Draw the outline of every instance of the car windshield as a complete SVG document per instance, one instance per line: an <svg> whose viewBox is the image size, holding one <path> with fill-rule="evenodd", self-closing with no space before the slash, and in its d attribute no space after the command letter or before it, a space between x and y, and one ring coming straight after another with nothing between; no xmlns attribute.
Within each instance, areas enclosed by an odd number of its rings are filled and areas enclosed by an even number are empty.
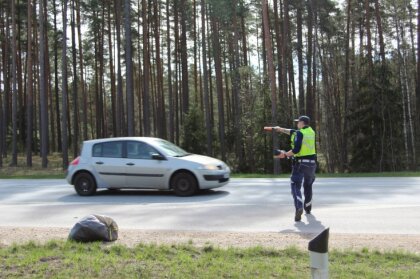
<svg viewBox="0 0 420 279"><path fill-rule="evenodd" d="M157 140L156 143L160 148L161 149L164 151L165 155L173 157L182 157L187 156L192 154L187 152L186 151L172 143L165 140Z"/></svg>

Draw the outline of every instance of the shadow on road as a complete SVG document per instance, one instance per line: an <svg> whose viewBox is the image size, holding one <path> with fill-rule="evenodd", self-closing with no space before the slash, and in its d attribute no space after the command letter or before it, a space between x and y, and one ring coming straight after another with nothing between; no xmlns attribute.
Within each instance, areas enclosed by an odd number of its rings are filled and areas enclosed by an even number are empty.
<svg viewBox="0 0 420 279"><path fill-rule="evenodd" d="M227 196L231 193L227 191L217 190L203 190L193 196L187 197L177 197L172 191L152 190L99 190L95 195L91 196L83 197L76 194L68 195L60 197L58 200L62 202L75 203L90 203L94 204L113 203L125 203L123 204L132 203L140 204L167 203L174 203L197 202L204 202L219 199Z"/></svg>
<svg viewBox="0 0 420 279"><path fill-rule="evenodd" d="M303 233L319 233L323 231L326 227L322 224L322 222L316 219L315 215L311 214L305 214L301 222L297 222L296 221L295 226L298 230L299 231ZM306 218L307 222L308 223L304 222L304 218Z"/></svg>
<svg viewBox="0 0 420 279"><path fill-rule="evenodd" d="M302 221L298 222L295 222L294 226L296 227L296 230L290 229L280 231L280 233L298 233L304 238L308 239L312 239L314 234L317 234L321 232L326 228L322 223L321 221L317 220L315 215L311 214L306 214L302 216Z"/></svg>

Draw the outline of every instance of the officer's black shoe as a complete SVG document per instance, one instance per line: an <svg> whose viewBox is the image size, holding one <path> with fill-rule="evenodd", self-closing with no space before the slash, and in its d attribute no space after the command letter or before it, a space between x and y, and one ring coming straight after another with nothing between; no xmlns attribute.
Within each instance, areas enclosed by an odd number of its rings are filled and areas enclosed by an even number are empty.
<svg viewBox="0 0 420 279"><path fill-rule="evenodd" d="M306 207L304 209L306 214L310 214L311 212L311 206Z"/></svg>
<svg viewBox="0 0 420 279"><path fill-rule="evenodd" d="M301 220L301 217L303 213L303 209L301 208L299 209L297 209L295 213L295 221L297 222Z"/></svg>

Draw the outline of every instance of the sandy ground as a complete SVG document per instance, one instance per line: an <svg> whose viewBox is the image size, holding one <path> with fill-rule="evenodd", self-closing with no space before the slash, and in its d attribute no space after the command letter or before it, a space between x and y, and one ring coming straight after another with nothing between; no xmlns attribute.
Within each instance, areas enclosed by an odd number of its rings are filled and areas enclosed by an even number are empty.
<svg viewBox="0 0 420 279"><path fill-rule="evenodd" d="M311 234L293 233L282 233L242 232L214 232L192 231L162 231L119 229L119 239L114 243L125 245L131 247L141 243L166 244L184 244L189 243L199 247L207 245L212 245L218 247L246 247L259 246L280 249L292 246L298 247L302 249L307 249L308 243L315 235ZM336 249L340 250L344 249L359 250L363 248L367 248L371 250L388 251L405 251L420 254L420 235L358 234L335 234L330 232L329 247L330 251ZM69 228L0 227L0 246L8 246L14 243L21 244L32 240L39 243L44 243L50 240L66 240L70 229Z"/></svg>

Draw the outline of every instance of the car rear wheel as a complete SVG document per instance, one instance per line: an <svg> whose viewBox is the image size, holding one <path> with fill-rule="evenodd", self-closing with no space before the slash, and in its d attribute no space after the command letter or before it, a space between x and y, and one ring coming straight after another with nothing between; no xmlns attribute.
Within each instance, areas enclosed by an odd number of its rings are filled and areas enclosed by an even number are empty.
<svg viewBox="0 0 420 279"><path fill-rule="evenodd" d="M74 187L77 193L81 196L88 196L93 195L96 191L96 184L93 178L90 174L86 173L81 173L76 176L75 180Z"/></svg>
<svg viewBox="0 0 420 279"><path fill-rule="evenodd" d="M189 196L193 195L197 192L198 188L197 182L195 178L192 174L184 172L182 172L177 174L172 178L171 183L172 188L177 196Z"/></svg>

